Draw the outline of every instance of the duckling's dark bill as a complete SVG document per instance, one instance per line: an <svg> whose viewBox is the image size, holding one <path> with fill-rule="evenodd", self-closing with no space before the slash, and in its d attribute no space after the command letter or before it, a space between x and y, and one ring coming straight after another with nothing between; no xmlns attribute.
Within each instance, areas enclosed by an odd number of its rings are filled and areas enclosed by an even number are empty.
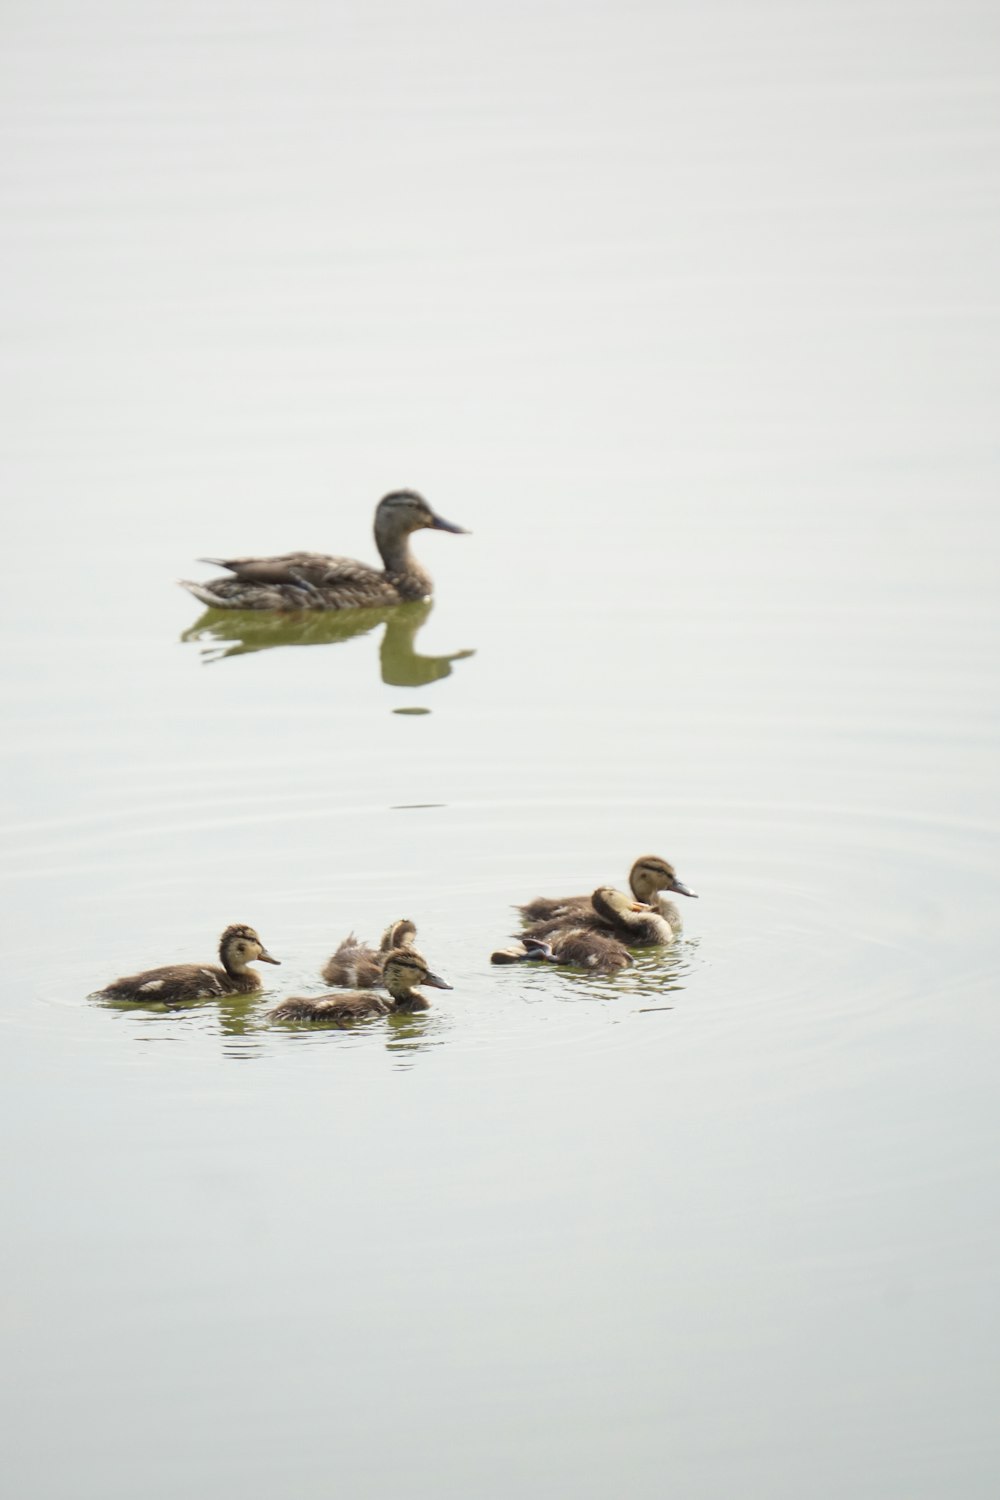
<svg viewBox="0 0 1000 1500"><path fill-rule="evenodd" d="M427 972L420 980L421 985L433 987L445 990L452 990L452 986L433 973Z"/></svg>
<svg viewBox="0 0 1000 1500"><path fill-rule="evenodd" d="M257 955L257 961L262 961L267 962L270 964L280 966L281 961L273 957L267 951L263 950Z"/></svg>
<svg viewBox="0 0 1000 1500"><path fill-rule="evenodd" d="M435 514L430 529L437 529L456 534L470 534L467 529L450 522Z"/></svg>

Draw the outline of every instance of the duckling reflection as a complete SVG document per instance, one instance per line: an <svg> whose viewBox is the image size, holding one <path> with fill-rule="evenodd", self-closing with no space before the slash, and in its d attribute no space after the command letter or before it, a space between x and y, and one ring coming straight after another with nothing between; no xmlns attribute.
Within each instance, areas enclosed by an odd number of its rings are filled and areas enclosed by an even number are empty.
<svg viewBox="0 0 1000 1500"><path fill-rule="evenodd" d="M261 961L276 965L281 962L268 954L255 929L242 924L233 924L225 929L220 939L219 952L221 967L195 964L168 965L119 978L95 993L94 998L112 1003L150 1005L158 1009L222 996L254 994L264 988L261 976L247 965Z"/></svg>
<svg viewBox="0 0 1000 1500"><path fill-rule="evenodd" d="M375 1016L412 1013L429 1009L431 1003L417 989L420 984L449 991L451 986L431 971L423 957L411 948L401 948L388 953L383 964L382 981L389 995L388 1001L374 990L356 990L314 997L293 996L282 1002L267 1014L271 1021L331 1024L338 1027Z"/></svg>
<svg viewBox="0 0 1000 1500"><path fill-rule="evenodd" d="M450 675L453 662L474 656L474 650L467 649L440 656L424 656L415 651L415 638L433 609L433 601L427 599L402 606L344 611L280 613L209 609L181 635L181 640L203 643L202 655L207 663L271 648L294 646L330 645L364 635L384 624L385 630L379 647L381 678L389 686L425 686Z"/></svg>

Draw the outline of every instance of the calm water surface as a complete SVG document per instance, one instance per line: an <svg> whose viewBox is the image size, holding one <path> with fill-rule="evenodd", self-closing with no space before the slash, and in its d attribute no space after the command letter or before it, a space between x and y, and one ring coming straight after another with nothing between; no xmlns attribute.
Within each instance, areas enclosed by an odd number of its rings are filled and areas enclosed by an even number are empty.
<svg viewBox="0 0 1000 1500"><path fill-rule="evenodd" d="M783 7L517 4L474 20L457 5L220 4L11 8L4 22L5 493L5 1107L7 1491L23 1497L420 1496L992 1498L1000 1481L997 1403L997 697L995 16L978 5ZM437 584L434 606L287 622L206 614L173 580L210 575L197 557L314 547L372 559L371 512L381 492L405 483L472 534L416 539ZM618 881L645 850L664 853L697 891L683 941L614 981L488 966L521 898ZM455 986L427 1014L330 1034L271 1029L264 1013L279 995L321 988L317 968L348 929L369 934L410 915L432 966ZM252 922L281 962L265 995L174 1011L111 1010L86 998L110 977L154 964L208 958L229 921Z"/></svg>

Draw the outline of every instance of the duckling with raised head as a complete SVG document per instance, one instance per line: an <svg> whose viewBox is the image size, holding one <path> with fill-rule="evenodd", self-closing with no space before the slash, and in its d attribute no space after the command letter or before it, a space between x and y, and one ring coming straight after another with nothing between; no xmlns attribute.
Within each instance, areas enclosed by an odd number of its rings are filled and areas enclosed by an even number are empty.
<svg viewBox="0 0 1000 1500"><path fill-rule="evenodd" d="M193 964L179 964L160 967L117 979L96 993L101 997L111 1000L169 1004L190 1000L238 994L252 994L263 988L261 976L247 966L252 963L263 962L276 965L281 963L267 952L257 932L250 926L235 924L226 928L220 939L219 954L222 967Z"/></svg>
<svg viewBox="0 0 1000 1500"><path fill-rule="evenodd" d="M391 605L423 598L433 593L433 581L412 554L408 540L414 531L429 528L463 535L465 529L438 516L423 497L413 490L398 490L385 495L376 508L374 525L375 541L384 566L381 571L353 559L306 552L297 552L266 558L200 559L224 568L234 575L199 583L181 580L183 586L209 607L248 610L333 610Z"/></svg>
<svg viewBox="0 0 1000 1500"><path fill-rule="evenodd" d="M344 991L340 993L315 997L291 997L282 1002L269 1013L270 1020L334 1024L339 1026L373 1016L395 1013L407 1013L429 1009L430 1003L417 989L420 984L449 991L453 987L430 971L426 961L412 948L403 947L391 951L385 958L382 968L382 981L389 994L389 1001L373 990Z"/></svg>
<svg viewBox="0 0 1000 1500"><path fill-rule="evenodd" d="M661 893L671 892L697 899L697 894L682 882L669 862L656 855L643 855L632 864L629 876L629 887L637 902L653 905L669 924L674 935L682 929L683 922L679 909ZM570 919L582 912L587 919L592 909L592 895L582 895L563 898L536 898L518 908L526 921L537 922L559 917Z"/></svg>
<svg viewBox="0 0 1000 1500"><path fill-rule="evenodd" d="M378 950L362 942L352 932L343 940L321 970L321 976L329 985L370 987L381 983L383 966L386 955L395 948L412 947L416 934L415 924L408 919L401 919L389 925L384 931Z"/></svg>

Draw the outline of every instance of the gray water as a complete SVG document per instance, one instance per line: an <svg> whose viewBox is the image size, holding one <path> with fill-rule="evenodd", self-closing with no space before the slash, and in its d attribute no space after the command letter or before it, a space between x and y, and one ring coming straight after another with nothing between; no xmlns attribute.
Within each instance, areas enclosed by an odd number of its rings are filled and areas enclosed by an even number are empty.
<svg viewBox="0 0 1000 1500"><path fill-rule="evenodd" d="M5 908L5 1492L25 1498L656 1496L924 1500L997 1494L997 859L997 20L985 4L507 5L152 4L11 5L3 21L4 494ZM173 580L212 574L195 558L311 547L371 559L374 502L393 486L414 485L471 535L420 534L415 546L437 582L434 604L355 623L212 620ZM614 882L647 850L667 856L696 890L682 941L614 981L489 966L521 899ZM279 996L310 988L339 937L407 915L450 991L424 1016L327 1034L273 1029L264 1014ZM86 997L118 973L208 958L231 921L252 922L283 967L264 970L267 994L173 1012L109 1010Z"/></svg>

